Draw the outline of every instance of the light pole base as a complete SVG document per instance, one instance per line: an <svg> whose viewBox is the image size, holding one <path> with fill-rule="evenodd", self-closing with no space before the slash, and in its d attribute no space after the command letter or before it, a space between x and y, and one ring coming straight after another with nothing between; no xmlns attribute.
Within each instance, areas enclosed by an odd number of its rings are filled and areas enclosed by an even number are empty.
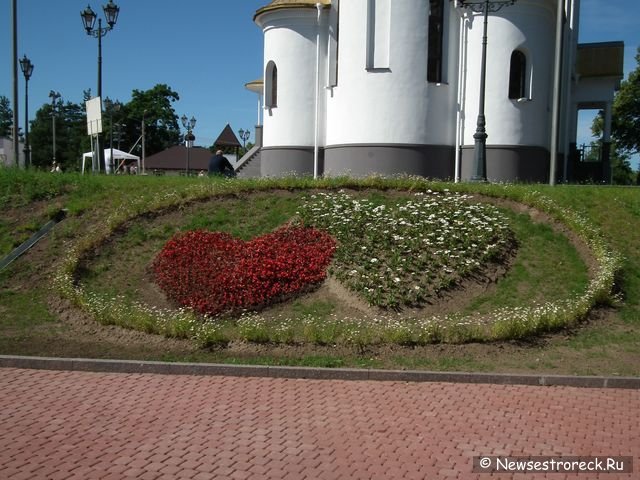
<svg viewBox="0 0 640 480"><path fill-rule="evenodd" d="M475 172L470 179L471 182L478 183L487 183L486 164L486 140L488 136L485 132L477 131L474 135L475 142L473 172Z"/></svg>

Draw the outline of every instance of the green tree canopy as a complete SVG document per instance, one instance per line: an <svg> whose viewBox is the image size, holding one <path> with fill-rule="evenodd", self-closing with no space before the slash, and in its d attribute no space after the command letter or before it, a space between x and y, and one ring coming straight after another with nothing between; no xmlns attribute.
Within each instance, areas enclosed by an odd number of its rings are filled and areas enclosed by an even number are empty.
<svg viewBox="0 0 640 480"><path fill-rule="evenodd" d="M10 103L9 99L5 96L0 96L0 137L12 137L13 112Z"/></svg>
<svg viewBox="0 0 640 480"><path fill-rule="evenodd" d="M629 73L628 79L622 81L620 88L615 97L612 112L612 129L611 136L617 152L622 155L629 156L640 152L640 46L636 55L637 68ZM595 137L601 137L603 130L603 121L601 113L594 120L592 127L592 132Z"/></svg>
<svg viewBox="0 0 640 480"><path fill-rule="evenodd" d="M90 150L90 140L87 134L85 106L79 104L68 102L56 108L56 159L62 166L64 171L80 169L83 152ZM52 104L44 104L36 113L35 119L31 123L30 138L32 163L34 167L49 168L53 158L53 108Z"/></svg>
<svg viewBox="0 0 640 480"><path fill-rule="evenodd" d="M119 119L124 124L123 145L128 145L130 149L136 142L141 134L143 117L146 125L145 137L146 141L146 154L150 155L164 150L178 143L180 139L180 131L178 123L178 118L172 103L179 100L179 95L168 86L164 84L159 84L146 91L133 90L131 100L122 107Z"/></svg>
<svg viewBox="0 0 640 480"><path fill-rule="evenodd" d="M614 100L613 115L612 135L620 149L629 154L640 153L640 46L635 57L637 64L636 69L630 73L627 79L621 83L621 87Z"/></svg>
<svg viewBox="0 0 640 480"><path fill-rule="evenodd" d="M611 133L612 147L611 159L612 173L612 182L618 184L633 184L639 176L634 173L630 163L631 156L640 152L640 46L635 58L638 65L635 70L630 73L627 79L621 82L621 86L614 99L612 114L612 129ZM592 123L592 132L594 137L601 138L604 130L603 112L601 110Z"/></svg>
<svg viewBox="0 0 640 480"><path fill-rule="evenodd" d="M173 102L179 100L179 95L166 85L160 84L147 91L133 90L131 101L110 110L106 104L103 119L102 146L109 149L112 129L114 146L126 151L134 147L141 135L143 117L146 124L146 154L149 155L163 150L178 143L180 138L178 118L173 108ZM91 91L83 91L83 102L79 104L68 102L56 109L56 157L65 171L78 169L81 165L82 154L92 149L90 139L87 135L85 101L91 98ZM53 106L47 103L38 110L30 128L30 140L32 151L32 164L37 167L48 168L53 160ZM2 97L0 97L0 111L2 107Z"/></svg>

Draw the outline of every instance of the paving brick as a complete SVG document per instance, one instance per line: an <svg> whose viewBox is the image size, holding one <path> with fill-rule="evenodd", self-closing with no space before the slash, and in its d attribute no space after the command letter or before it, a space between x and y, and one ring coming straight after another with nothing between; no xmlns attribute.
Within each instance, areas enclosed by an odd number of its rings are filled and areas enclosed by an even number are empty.
<svg viewBox="0 0 640 480"><path fill-rule="evenodd" d="M301 379L297 369L281 369L282 378L170 376L147 373L106 373L0 368L0 478L111 480L133 478L142 480L234 478L316 480L446 478L484 480L488 475L472 474L472 457L482 455L631 455L640 466L640 391L632 388L636 380L624 379L617 384L624 388L575 388L566 384L583 385L586 381L565 382L551 376L547 382L556 386L512 385L497 376L498 385L468 379L471 383L314 380ZM526 478L558 480L575 476L537 474ZM591 476L608 480L637 478L630 474ZM516 475L502 474L500 480L523 478ZM381 372L378 377L393 379ZM331 377L319 371L318 377Z"/></svg>

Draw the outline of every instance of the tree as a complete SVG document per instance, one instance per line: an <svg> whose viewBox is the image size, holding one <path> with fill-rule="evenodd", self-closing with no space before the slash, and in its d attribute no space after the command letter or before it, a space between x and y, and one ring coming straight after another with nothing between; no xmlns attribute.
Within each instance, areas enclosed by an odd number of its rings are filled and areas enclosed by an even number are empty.
<svg viewBox="0 0 640 480"><path fill-rule="evenodd" d="M612 114L612 129L611 133L612 147L611 162L613 183L622 184L632 184L636 178L629 161L632 155L640 153L640 46L635 58L638 64L635 70L629 73L628 78L621 82L621 86L614 99ZM592 123L592 132L594 137L601 138L604 126L603 115L601 110ZM637 177L640 178L640 173Z"/></svg>
<svg viewBox="0 0 640 480"><path fill-rule="evenodd" d="M0 96L0 137L12 137L13 112L11 108L9 99L5 96Z"/></svg>
<svg viewBox="0 0 640 480"><path fill-rule="evenodd" d="M123 144L132 147L140 137L143 117L145 122L146 155L150 155L164 150L178 143L180 139L180 131L178 123L178 118L172 104L179 99L179 95L168 86L164 84L159 84L147 91L133 90L131 100L121 108L120 121L125 124L123 135Z"/></svg>
<svg viewBox="0 0 640 480"><path fill-rule="evenodd" d="M640 46L635 57L637 66L635 70L630 73L627 79L622 82L614 100L613 111L612 136L620 150L626 154L634 154L640 152Z"/></svg>
<svg viewBox="0 0 640 480"><path fill-rule="evenodd" d="M87 134L85 106L68 102L59 107L56 112L56 160L61 164L64 171L75 170L80 168L83 153L90 150L90 140ZM52 104L44 104L36 113L35 119L31 123L31 135L32 163L34 167L48 168L52 162L53 150L53 121L52 117L53 109Z"/></svg>
<svg viewBox="0 0 640 480"><path fill-rule="evenodd" d="M101 136L104 149L109 147L111 128L111 113L113 113L114 147L120 144L125 151L132 148L141 135L141 123L144 115L146 126L146 155L156 153L178 143L180 136L177 116L171 103L180 99L178 94L166 85L157 85L148 91L133 90L132 99L118 110L109 113L108 108L103 115L103 132ZM68 102L60 107L56 113L56 160L60 162L65 171L80 169L82 154L91 149L91 142L87 132L85 102L92 97L89 89L83 92L83 102L79 104ZM32 164L37 167L49 167L52 161L53 139L52 114L53 110L52 104L44 104L36 113L35 119L31 123L31 134ZM116 125L123 124L122 133Z"/></svg>
<svg viewBox="0 0 640 480"><path fill-rule="evenodd" d="M612 148L611 158L612 176L612 182L616 184L633 184L636 177L631 167L630 160L631 156L640 152L640 46L635 58L638 64L635 70L630 73L627 79L623 81L614 99L612 114L612 128L611 132ZM592 123L592 132L594 137L598 138L602 137L604 126L603 114L601 110Z"/></svg>

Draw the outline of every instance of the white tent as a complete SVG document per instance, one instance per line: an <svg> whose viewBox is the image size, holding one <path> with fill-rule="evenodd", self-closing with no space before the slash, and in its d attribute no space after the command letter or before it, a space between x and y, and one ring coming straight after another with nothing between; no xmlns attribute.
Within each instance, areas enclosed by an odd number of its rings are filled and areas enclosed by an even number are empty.
<svg viewBox="0 0 640 480"><path fill-rule="evenodd" d="M114 164L117 172L121 166L129 160L136 160L138 172L140 172L140 157L114 148L113 151ZM106 173L111 173L111 149L107 147L104 151ZM93 152L83 153L82 166L82 171L84 174L86 159L93 159Z"/></svg>

